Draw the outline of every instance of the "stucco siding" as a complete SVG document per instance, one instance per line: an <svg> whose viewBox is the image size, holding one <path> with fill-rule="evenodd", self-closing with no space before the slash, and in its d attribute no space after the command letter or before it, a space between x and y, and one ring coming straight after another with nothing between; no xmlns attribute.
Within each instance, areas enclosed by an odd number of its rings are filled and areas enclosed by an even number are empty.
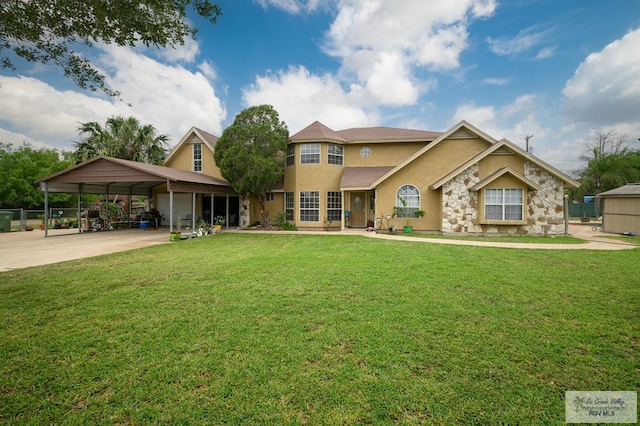
<svg viewBox="0 0 640 426"><path fill-rule="evenodd" d="M490 155L481 160L479 164L479 173L480 181L501 168L507 167L524 176L524 161L522 157L512 154L505 154L499 153Z"/></svg>
<svg viewBox="0 0 640 426"><path fill-rule="evenodd" d="M425 146L425 142L415 143L395 143L382 144L378 143L345 145L345 167L364 166L394 166L400 163L415 153L420 149ZM361 149L367 147L370 151L370 155L366 158L361 155Z"/></svg>

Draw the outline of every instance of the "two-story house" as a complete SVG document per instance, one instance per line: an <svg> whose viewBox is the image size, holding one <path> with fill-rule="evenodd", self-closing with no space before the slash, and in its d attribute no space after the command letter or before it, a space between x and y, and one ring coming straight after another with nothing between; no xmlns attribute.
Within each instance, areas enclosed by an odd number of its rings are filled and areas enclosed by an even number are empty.
<svg viewBox="0 0 640 426"><path fill-rule="evenodd" d="M437 132L381 127L334 130L316 121L288 139L284 180L269 194L267 206L272 220L279 213L283 213L300 229L314 229L379 226L402 226L408 219L415 230L451 233L485 233L558 234L563 232L564 189L578 187L578 182L507 140L497 140L463 120L445 132ZM257 202L234 195L201 194L197 197L186 193L178 204L185 215L193 206L204 218L225 214L235 225L246 226L260 220ZM192 128L167 158L165 166L204 174L222 179L213 159L216 137L199 129ZM165 195L158 193L158 206L162 211ZM424 217L416 217L415 210L425 211ZM397 215L395 207L405 207Z"/></svg>

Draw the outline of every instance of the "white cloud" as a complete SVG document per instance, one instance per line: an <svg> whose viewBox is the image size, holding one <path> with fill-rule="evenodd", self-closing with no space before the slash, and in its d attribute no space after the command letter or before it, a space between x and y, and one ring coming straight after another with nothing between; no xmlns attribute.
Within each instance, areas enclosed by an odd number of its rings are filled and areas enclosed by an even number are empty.
<svg viewBox="0 0 640 426"><path fill-rule="evenodd" d="M565 98L565 111L571 118L595 127L620 127L627 126L640 134L640 61L640 56L634 53L640 51L640 29L627 33L624 37L609 44L602 51L592 53L579 65L574 75L566 84L563 90Z"/></svg>
<svg viewBox="0 0 640 426"><path fill-rule="evenodd" d="M328 0L306 0L308 1L300 0L254 0L254 2L259 4L265 9L270 6L280 9L292 14L297 14L303 11L310 12L314 11L324 3L328 3Z"/></svg>
<svg viewBox="0 0 640 426"><path fill-rule="evenodd" d="M379 120L379 115L375 110L367 112L363 102L356 89L348 92L343 89L337 79L329 73L321 76L312 75L305 67L293 67L280 73L257 77L255 84L243 90L243 99L246 107L262 104L270 104L279 112L281 119L286 122L292 134L298 131L317 120L332 128L338 129L347 127L368 126L377 124Z"/></svg>
<svg viewBox="0 0 640 426"><path fill-rule="evenodd" d="M528 50L545 41L549 32L548 30L537 31L536 27L529 27L518 32L517 36L511 37L506 37L494 38L488 37L487 40L491 51L497 55L502 56L508 56L518 54Z"/></svg>
<svg viewBox="0 0 640 426"><path fill-rule="evenodd" d="M180 66L168 66L127 48L112 46L104 46L95 64L103 66L110 86L120 91L123 102L113 99L107 99L71 90L61 91L42 81L26 77L0 77L0 96L3 100L0 104L0 126L10 132L28 134L31 139L43 141L52 147L72 149L72 142L78 139L77 129L80 122L95 121L102 123L111 115L135 116L143 123L153 124L160 133L169 135L172 144L176 144L191 126L197 126L217 134L222 132L221 122L226 118L226 112L207 78L201 72L192 72Z"/></svg>
<svg viewBox="0 0 640 426"><path fill-rule="evenodd" d="M501 106L483 105L479 106L472 103L463 104L459 105L449 124L453 125L463 119L476 126L498 140L505 138L524 149L525 145L524 139L526 135L533 135L530 144L535 155L566 173L578 167L579 163L578 158L583 148L583 144L577 137L575 133L563 133L552 130L550 123L551 119L543 115L545 100L534 94L527 94L514 99L511 103ZM571 128L564 129L570 132Z"/></svg>
<svg viewBox="0 0 640 426"><path fill-rule="evenodd" d="M94 121L113 113L113 105L105 100L95 97L90 97L78 92L70 91L59 91L48 84L34 78L20 76L16 77L4 77L0 78L0 96L4 100L0 104L0 115L5 123L10 125L11 132L28 134L33 140L41 140L53 146L70 148L72 141L76 138L79 121Z"/></svg>
<svg viewBox="0 0 640 426"><path fill-rule="evenodd" d="M128 49L110 46L105 49L107 54L102 61L113 64L126 64L109 72L109 86L119 88L125 101L133 105L133 109L141 121L151 123L162 133L170 135L175 144L191 126L197 126L217 134L222 133L221 123L226 117L226 112L207 78L200 72L192 72L180 66L170 66L159 63L148 57L136 53Z"/></svg>
<svg viewBox="0 0 640 426"><path fill-rule="evenodd" d="M546 47L540 50L539 50L536 56L536 59L546 59L554 56L555 52L555 47Z"/></svg>
<svg viewBox="0 0 640 426"><path fill-rule="evenodd" d="M0 142L15 146L16 147L22 146L24 144L28 144L37 149L44 148L48 148L49 146L43 142L39 141L35 141L28 136L22 133L17 133L13 132L0 128Z"/></svg>
<svg viewBox="0 0 640 426"><path fill-rule="evenodd" d="M184 44L173 47L169 46L158 50L154 49L146 49L150 51L157 51L161 57L170 62L177 62L192 63L200 52L200 48L197 41L190 37L185 37Z"/></svg>
<svg viewBox="0 0 640 426"><path fill-rule="evenodd" d="M437 85L433 77L416 78L418 71L449 70L459 67L459 57L467 46L467 28L472 20L491 16L498 5L495 0L405 0L400 6L395 0L322 0L305 2L300 0L255 0L264 7L272 6L294 13L334 3L338 13L324 37L323 51L341 61L341 67L335 75L313 76L305 67L293 67L275 74L257 77L255 85L244 90L245 104L269 103L275 106L292 128L308 125L315 120L325 120L326 124L336 128L375 124L380 118L379 108L387 106L397 107L415 105L423 94Z"/></svg>
<svg viewBox="0 0 640 426"><path fill-rule="evenodd" d="M417 101L418 96L434 84L422 85L414 75L419 69L436 70L449 70L459 67L459 56L467 46L467 27L472 19L490 16L496 8L495 1L468 0L452 2L445 0L407 0L400 6L393 0L343 0L338 2L338 13L326 34L323 48L326 53L340 59L343 65L342 72L357 75L357 83L378 105L412 105ZM386 86L390 90L380 90Z"/></svg>
<svg viewBox="0 0 640 426"><path fill-rule="evenodd" d="M505 86L509 84L509 80L505 78L487 78L482 82L485 84L493 86Z"/></svg>
<svg viewBox="0 0 640 426"><path fill-rule="evenodd" d="M217 73L215 67L208 61L203 61L202 63L198 65L198 68L203 74L206 77L210 80L215 80L217 76Z"/></svg>
<svg viewBox="0 0 640 426"><path fill-rule="evenodd" d="M500 139L494 130L493 132L491 129L497 129L494 124L496 120L497 113L495 107L491 106L477 106L473 103L468 104L463 104L458 106L454 115L448 124L453 125L463 120L465 120L470 123L488 133L495 138Z"/></svg>
<svg viewBox="0 0 640 426"><path fill-rule="evenodd" d="M386 52L375 53L371 52L360 52L347 59L343 67L343 72L352 70L358 76L357 80L364 83L353 83L352 90L359 92L371 102L377 105L406 105L414 104L417 100L420 90L418 86L413 80L407 67L401 56L396 53Z"/></svg>

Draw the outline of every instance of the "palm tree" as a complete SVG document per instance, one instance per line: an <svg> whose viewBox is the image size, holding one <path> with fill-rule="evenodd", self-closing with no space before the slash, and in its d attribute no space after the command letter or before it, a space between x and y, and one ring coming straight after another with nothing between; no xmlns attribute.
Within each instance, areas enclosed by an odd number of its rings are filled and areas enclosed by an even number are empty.
<svg viewBox="0 0 640 426"><path fill-rule="evenodd" d="M121 116L112 116L107 119L104 128L97 122L80 123L79 132L82 139L74 144L75 148L74 154L77 163L101 156L106 156L158 165L162 164L167 153L168 135L158 135L156 129L150 124L141 126L139 121L134 117L125 118Z"/></svg>

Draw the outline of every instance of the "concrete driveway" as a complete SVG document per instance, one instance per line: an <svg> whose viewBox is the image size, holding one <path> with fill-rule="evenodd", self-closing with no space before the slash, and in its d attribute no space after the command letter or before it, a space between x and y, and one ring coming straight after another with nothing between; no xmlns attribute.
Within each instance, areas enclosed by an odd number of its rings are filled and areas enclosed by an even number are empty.
<svg viewBox="0 0 640 426"><path fill-rule="evenodd" d="M92 232L80 234L76 230L49 230L49 237L44 238L44 231L0 233L0 272L27 267L43 265L145 247L169 242L169 229L151 230L143 230L139 229L102 232ZM635 248L636 246L623 241L601 238L609 234L591 231L591 226L570 225L569 229L570 235L588 240L586 244L547 244L488 242L461 240L434 239L395 235L378 234L360 229L347 229L339 234L356 235L374 238L385 238L436 244L451 244L473 246L486 246L521 249L578 250L617 250ZM335 235L337 233L295 231L294 234ZM227 232L249 232L253 233L262 231L244 231L228 230Z"/></svg>
<svg viewBox="0 0 640 426"><path fill-rule="evenodd" d="M48 238L44 238L44 231L38 230L23 232L0 233L0 272L27 267L43 265L145 247L169 242L169 230L144 230L140 229L94 232L79 234L77 229L71 230L48 230Z"/></svg>

